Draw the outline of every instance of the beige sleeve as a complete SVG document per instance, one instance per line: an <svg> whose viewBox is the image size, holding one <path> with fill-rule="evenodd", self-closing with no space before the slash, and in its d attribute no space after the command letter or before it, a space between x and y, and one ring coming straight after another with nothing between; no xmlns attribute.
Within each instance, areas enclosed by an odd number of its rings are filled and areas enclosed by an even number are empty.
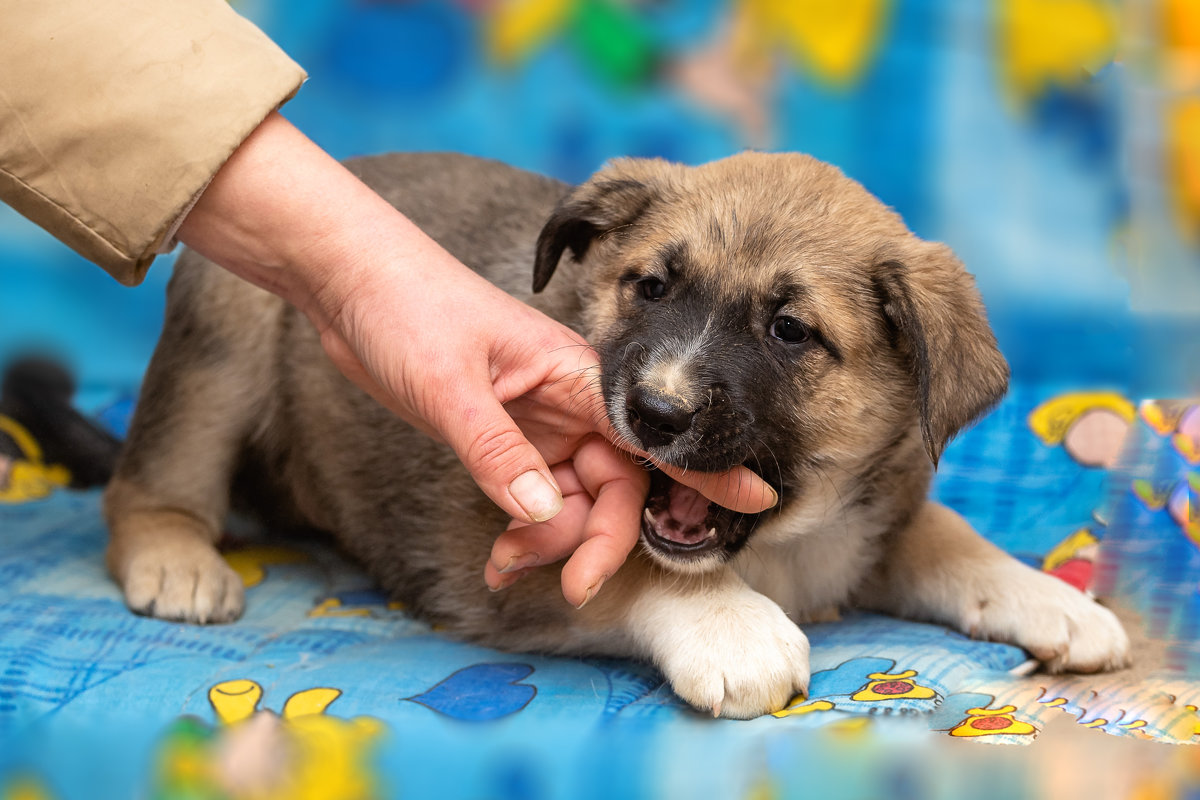
<svg viewBox="0 0 1200 800"><path fill-rule="evenodd" d="M0 51L0 199L126 284L137 285L185 212L225 161L271 110L293 96L306 74L255 26L232 11L224 0L0 0L4 31Z"/></svg>

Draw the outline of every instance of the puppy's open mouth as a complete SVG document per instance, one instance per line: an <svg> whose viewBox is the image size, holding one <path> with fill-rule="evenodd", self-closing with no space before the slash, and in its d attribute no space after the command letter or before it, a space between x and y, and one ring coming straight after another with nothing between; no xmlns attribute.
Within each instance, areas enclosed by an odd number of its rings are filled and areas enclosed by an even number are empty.
<svg viewBox="0 0 1200 800"><path fill-rule="evenodd" d="M676 559L687 560L703 555L728 544L734 517L740 516L709 501L697 491L676 482L664 473L656 469L651 471L651 486L643 516L642 531L647 544L653 548Z"/></svg>

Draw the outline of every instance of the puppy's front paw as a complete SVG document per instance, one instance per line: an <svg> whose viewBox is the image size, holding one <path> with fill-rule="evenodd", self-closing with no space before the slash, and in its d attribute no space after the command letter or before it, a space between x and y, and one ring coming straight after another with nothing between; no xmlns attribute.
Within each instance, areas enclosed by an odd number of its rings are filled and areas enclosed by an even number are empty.
<svg viewBox="0 0 1200 800"><path fill-rule="evenodd" d="M963 630L976 637L1014 643L1029 651L1050 672L1070 671L1087 673L1121 668L1130 664L1130 646L1128 636L1114 614L1075 588L1054 577L1012 561L999 570L997 575L979 588L963 610Z"/></svg>
<svg viewBox="0 0 1200 800"><path fill-rule="evenodd" d="M771 600L746 588L731 597L711 598L707 603L695 598L680 601L668 612L655 615L656 630L652 634L654 659L680 697L699 710L730 718L747 719L782 709L796 694L807 692L810 675L808 640L802 631Z"/></svg>
<svg viewBox="0 0 1200 800"><path fill-rule="evenodd" d="M124 568L123 589L127 605L135 612L165 620L204 624L230 622L241 616L244 604L244 590L242 581L212 546L199 541L166 541L160 546L144 547L131 554Z"/></svg>

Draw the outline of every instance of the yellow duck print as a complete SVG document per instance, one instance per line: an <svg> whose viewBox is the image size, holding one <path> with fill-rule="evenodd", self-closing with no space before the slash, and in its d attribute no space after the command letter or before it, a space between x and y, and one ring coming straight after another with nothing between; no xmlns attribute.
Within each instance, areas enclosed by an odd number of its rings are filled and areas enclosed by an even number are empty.
<svg viewBox="0 0 1200 800"><path fill-rule="evenodd" d="M264 689L255 681L240 679L220 682L209 689L208 698L220 725L204 732L195 724L175 737L160 764L158 797L172 797L185 790L188 796L216 800L368 800L378 796L377 786L366 759L372 743L384 733L385 724L369 716L344 719L327 715L327 709L342 693L336 688L318 687L298 692L288 698L279 714L259 708Z"/></svg>
<svg viewBox="0 0 1200 800"><path fill-rule="evenodd" d="M789 705L780 711L772 712L771 715L777 718L784 718L790 716L799 716L820 711L827 711L834 708L834 704L826 700L819 700L807 702L805 696L799 695L793 699Z"/></svg>
<svg viewBox="0 0 1200 800"><path fill-rule="evenodd" d="M274 724L282 740L275 753L286 761L285 767L266 777L275 779L265 786L246 786L254 791L243 796L257 800L364 800L376 796L373 782L363 762L364 749L383 732L384 726L380 721L367 717L345 720L325 714L329 705L341 695L341 690L330 688L313 688L289 696L278 718L270 711L257 711L263 690L257 683L247 680L234 680L217 684L210 689L209 699L220 721L229 728L248 724L261 719Z"/></svg>
<svg viewBox="0 0 1200 800"><path fill-rule="evenodd" d="M1016 719L1013 714L1016 710L1016 706L1006 705L996 709L973 708L967 711L967 717L949 732L950 737L970 737L1007 734L1012 735L1036 735L1036 728L1030 724Z"/></svg>
<svg viewBox="0 0 1200 800"><path fill-rule="evenodd" d="M910 669L897 674L873 673L868 675L869 682L861 689L851 696L851 700L868 702L906 698L911 699L931 699L937 696L934 690L916 683L914 679L918 673Z"/></svg>

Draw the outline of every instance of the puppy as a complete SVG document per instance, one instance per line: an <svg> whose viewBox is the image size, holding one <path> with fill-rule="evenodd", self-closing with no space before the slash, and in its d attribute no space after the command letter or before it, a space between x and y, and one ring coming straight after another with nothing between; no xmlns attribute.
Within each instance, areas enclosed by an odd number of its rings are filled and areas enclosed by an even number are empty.
<svg viewBox="0 0 1200 800"><path fill-rule="evenodd" d="M682 699L714 715L745 718L780 709L809 683L808 641L798 624L846 604L947 624L970 635L1020 644L1053 670L1101 671L1127 663L1129 642L1114 615L1071 587L1016 561L980 537L959 515L926 499L932 468L950 438L1002 398L1009 377L972 280L946 246L921 241L887 208L836 169L804 155L747 153L692 169L656 160L616 160L576 189L492 162L451 155L391 155L350 163L360 177L459 258L513 294L581 332L599 352L606 410L616 430L663 463L712 472L745 463L781 494L778 507L758 515L725 511L656 471L647 502L641 548L581 611L563 602L555 570L537 570L502 593L488 593L479 571L507 517L485 498L450 452L393 417L335 372L308 322L279 300L188 252L180 258L169 289L166 322L105 507L111 534L107 562L134 612L200 623L233 620L243 609L242 583L214 549L233 489L278 525L304 524L332 532L390 593L450 634L504 649L635 657L656 663Z"/></svg>

